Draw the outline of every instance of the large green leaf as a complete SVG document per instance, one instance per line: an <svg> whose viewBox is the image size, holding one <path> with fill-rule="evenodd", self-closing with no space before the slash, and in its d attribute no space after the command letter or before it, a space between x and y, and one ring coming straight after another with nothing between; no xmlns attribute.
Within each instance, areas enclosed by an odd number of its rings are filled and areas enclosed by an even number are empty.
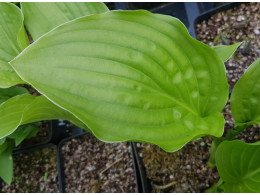
<svg viewBox="0 0 260 195"><path fill-rule="evenodd" d="M150 142L158 145L168 151L175 151L194 138L205 135L221 136L223 132L224 119L220 112L226 104L228 97L228 86L225 74L225 66L213 49L190 37L184 25L177 18L155 14L145 11L112 11L103 14L93 15L77 19L60 26L42 37L29 47L18 57L10 63L22 78L26 80L49 99L72 113L87 125L99 139L106 141L124 141L129 140Z"/></svg>
<svg viewBox="0 0 260 195"><path fill-rule="evenodd" d="M11 86L16 84L20 84L24 83L8 63L10 61L22 51L29 43L28 39L25 32L23 25L23 17L22 13L18 7L10 3L0 2L0 59L0 88L7 88Z"/></svg>
<svg viewBox="0 0 260 195"><path fill-rule="evenodd" d="M231 108L232 114L235 120L238 124L250 123L251 124L260 124L260 59L259 59L252 64L251 64L244 74L238 81L234 87L231 97Z"/></svg>
<svg viewBox="0 0 260 195"><path fill-rule="evenodd" d="M108 11L108 9L104 3L100 2L24 2L21 3L23 12L25 17L25 24L34 40L38 39L41 36L51 30L57 26L74 19L79 17L97 13L102 13Z"/></svg>
<svg viewBox="0 0 260 195"><path fill-rule="evenodd" d="M245 143L239 140L233 141L225 141L220 144L217 150L216 155L216 162L218 171L220 176L224 183L220 188L224 188L224 192L231 193L237 193L242 192L240 193L260 192L260 142L252 144Z"/></svg>
<svg viewBox="0 0 260 195"><path fill-rule="evenodd" d="M220 45L212 47L212 49L214 49L222 60L224 62L228 60L234 53L241 44L243 42L239 42L237 43L236 43L232 45Z"/></svg>
<svg viewBox="0 0 260 195"><path fill-rule="evenodd" d="M59 119L70 120L74 124L86 130L86 126L83 124L76 118L73 115L57 106L43 96L34 96L27 94L19 95L12 98L0 105L0 138L6 137L16 130L20 125L26 124L38 121L45 120Z"/></svg>

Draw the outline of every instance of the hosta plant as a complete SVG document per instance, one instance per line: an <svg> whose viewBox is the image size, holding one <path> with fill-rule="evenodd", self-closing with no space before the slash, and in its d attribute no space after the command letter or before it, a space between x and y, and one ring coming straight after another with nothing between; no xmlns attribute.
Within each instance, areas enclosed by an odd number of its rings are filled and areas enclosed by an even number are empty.
<svg viewBox="0 0 260 195"><path fill-rule="evenodd" d="M192 38L183 24L177 19L167 15L153 14L145 10L131 11L108 11L104 4L98 6L101 11L78 14L83 12L81 8L88 5L57 3L21 3L21 9L23 13L25 25L35 42L25 48L27 37L19 35L23 25L18 28L14 41L23 45L21 54L17 53L4 62L16 80L11 85L25 83L30 85L43 95L36 97L27 94L13 97L0 105L1 120L0 127L0 138L4 138L16 130L19 126L40 120L59 118L67 119L84 129L88 127L95 136L102 141L115 142L132 140L153 143L170 152L178 150L190 141L203 136L209 135L214 137L211 157L209 164L217 164L223 182L218 185L226 192L232 188L224 187L231 185L220 172L222 166L218 163L220 149L228 151L231 147L225 140L232 140L237 133L241 131L247 126L254 124L259 124L259 82L257 78L259 74L259 60L252 65L236 86L231 98L231 109L236 121L237 128L229 133L228 137L222 138L225 121L221 112L227 103L229 92L224 63L234 52L240 43L230 46L218 46L212 48ZM259 184L259 166L253 166L254 174L249 178ZM258 191L257 185L253 185L248 188L241 188L241 191ZM46 17L51 17L55 22L46 22ZM4 117L8 112L14 119ZM244 86L247 81L252 90ZM223 161L222 165L229 166L227 161ZM20 109L14 111L14 106Z"/></svg>

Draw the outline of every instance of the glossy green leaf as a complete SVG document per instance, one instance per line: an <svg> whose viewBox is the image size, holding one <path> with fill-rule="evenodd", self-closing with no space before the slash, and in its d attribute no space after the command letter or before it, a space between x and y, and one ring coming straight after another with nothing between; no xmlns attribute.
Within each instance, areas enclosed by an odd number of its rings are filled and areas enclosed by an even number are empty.
<svg viewBox="0 0 260 195"><path fill-rule="evenodd" d="M217 150L216 155L216 159L217 167L219 174L221 178L224 182L223 186L220 188L224 188L224 192L229 193L245 193L260 192L260 142L252 144L245 143L239 140L233 141L225 141L220 144Z"/></svg>
<svg viewBox="0 0 260 195"><path fill-rule="evenodd" d="M24 2L21 3L23 12L25 17L25 24L34 40L38 39L41 36L59 25L82 16L91 15L91 14L107 12L109 10L104 3L100 2Z"/></svg>
<svg viewBox="0 0 260 195"><path fill-rule="evenodd" d="M25 31L23 25L23 17L22 13L19 8L11 3L0 2L0 44L0 88L7 88L11 86L16 84L20 84L24 83L8 63L10 61L22 51L29 43L28 39L26 36Z"/></svg>
<svg viewBox="0 0 260 195"><path fill-rule="evenodd" d="M235 120L238 124L250 123L251 124L260 124L260 59L259 59L252 64L251 64L244 74L238 81L234 87L231 97L231 108L232 114Z"/></svg>
<svg viewBox="0 0 260 195"><path fill-rule="evenodd" d="M27 93L27 94L29 93L26 88L20 87L12 87L8 88L0 88L0 104L12 97L18 95Z"/></svg>
<svg viewBox="0 0 260 195"><path fill-rule="evenodd" d="M194 138L206 135L222 136L225 121L220 112L226 104L228 97L228 86L225 74L225 66L213 49L190 37L185 27L179 20L169 16L155 14L145 11L112 11L104 14L93 15L77 19L60 26L42 37L29 47L18 57L10 63L21 77L31 84L49 99L72 113L87 125L99 139L106 141L122 141L131 140L148 142L156 144L168 151L175 151Z"/></svg>
<svg viewBox="0 0 260 195"><path fill-rule="evenodd" d="M212 47L216 52L222 60L224 62L228 60L234 53L241 44L243 42L240 42L236 43L232 45L221 45Z"/></svg>
<svg viewBox="0 0 260 195"><path fill-rule="evenodd" d="M26 124L38 121L45 120L59 119L70 120L74 124L86 130L86 126L84 125L76 118L73 115L57 106L43 96L34 96L27 94L19 95L12 98L0 105L0 138L6 137L16 130L20 125Z"/></svg>
<svg viewBox="0 0 260 195"><path fill-rule="evenodd" d="M0 153L0 176L7 184L11 184L13 173L13 164L12 151L13 147L7 147L7 149Z"/></svg>

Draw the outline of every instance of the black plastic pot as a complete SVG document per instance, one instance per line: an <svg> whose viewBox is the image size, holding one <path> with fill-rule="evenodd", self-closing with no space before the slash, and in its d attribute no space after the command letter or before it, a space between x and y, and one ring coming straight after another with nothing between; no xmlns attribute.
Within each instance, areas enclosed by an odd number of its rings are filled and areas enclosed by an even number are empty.
<svg viewBox="0 0 260 195"><path fill-rule="evenodd" d="M50 147L54 147L56 149L56 153L58 153L57 146L53 144L47 143L49 144L35 145L28 148L24 148L14 151L13 150L13 155L20 155L32 152L46 148ZM3 182L1 178L0 179L0 194L2 191L2 182ZM58 160L56 156L56 162L59 161ZM58 171L58 164L56 163L57 168ZM58 187L58 182L57 184ZM58 181L58 179L56 180Z"/></svg>
<svg viewBox="0 0 260 195"><path fill-rule="evenodd" d="M134 142L130 142L133 156L135 169L137 183L139 191L137 191L143 193L147 193L151 192L151 186L149 181L146 175L145 168L143 164L142 160L139 155L137 150L136 143Z"/></svg>
<svg viewBox="0 0 260 195"><path fill-rule="evenodd" d="M53 121L52 122L52 127L53 131L52 132L52 136L50 140L50 144L51 143L58 145L60 141L61 141L65 138L77 135L84 134L85 132L84 130L78 127L74 126L71 127L71 123L69 121L63 120L55 120Z"/></svg>
<svg viewBox="0 0 260 195"><path fill-rule="evenodd" d="M58 175L59 187L59 191L65 193L65 185L64 158L62 153L62 149L61 149L65 142L69 141L75 138L79 138L88 134L86 131L85 133L77 135L72 136L64 139L59 143L58 148L57 154L58 168ZM136 152L133 150L135 150L134 147L131 146L134 144L130 143L133 162L134 168L133 166L136 183L136 192L140 193L142 192L146 192L149 191L145 188L147 188L146 176L142 175L146 173L142 171L140 174L140 167L142 167L136 164L139 163L140 160L139 159L137 160Z"/></svg>
<svg viewBox="0 0 260 195"><path fill-rule="evenodd" d="M143 9L148 10L154 13L164 14L166 15L170 15L179 19L184 23L192 37L196 38L196 31L194 30L196 26L195 23L196 18L202 14L209 11L214 10L220 9L220 10L227 6L232 6L233 3L217 2L171 2L173 3L165 2L106 2L106 4L109 8L111 10L134 10Z"/></svg>
<svg viewBox="0 0 260 195"><path fill-rule="evenodd" d="M18 151L22 151L26 149L35 148L35 147L45 145L50 143L54 144L58 144L59 142L60 141L66 137L68 137L75 133L74 130L69 130L69 125L71 124L67 121L61 120L54 120L52 121L48 121L49 130L47 139L41 142L30 145L20 148L21 147L15 148L14 147L14 152ZM79 133L84 130L81 130Z"/></svg>
<svg viewBox="0 0 260 195"><path fill-rule="evenodd" d="M59 119L61 120L56 120L48 121L49 123L49 134L48 139L45 140L45 141L22 148L16 148L15 147L14 152L26 149L34 148L35 147L45 145L50 143L58 145L59 142L63 139L74 135L83 134L85 131L77 127L71 127L71 123L69 121L63 120Z"/></svg>

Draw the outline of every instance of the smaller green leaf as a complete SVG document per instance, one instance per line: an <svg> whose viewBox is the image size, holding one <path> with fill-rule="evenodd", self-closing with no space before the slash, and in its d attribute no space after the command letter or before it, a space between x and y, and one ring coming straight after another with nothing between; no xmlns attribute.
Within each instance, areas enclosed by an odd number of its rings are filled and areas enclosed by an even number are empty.
<svg viewBox="0 0 260 195"><path fill-rule="evenodd" d="M227 61L234 53L237 49L242 43L243 42L240 42L236 43L232 45L221 45L212 47L212 49L214 49L217 53L223 62Z"/></svg>
<svg viewBox="0 0 260 195"><path fill-rule="evenodd" d="M9 99L0 105L0 138L2 138L9 135L15 130L16 130L21 123L22 121L22 117L24 109L33 101L35 97L28 94L23 94L25 95L18 95Z"/></svg>
<svg viewBox="0 0 260 195"><path fill-rule="evenodd" d="M99 13L103 13L108 11L108 9L104 3L100 2L22 2L21 4L22 10L25 16L25 24L33 39L34 40L38 39L41 36L56 27L71 20L84 16Z"/></svg>
<svg viewBox="0 0 260 195"><path fill-rule="evenodd" d="M260 124L260 69L260 59L258 59L252 64L250 66L246 71L243 76L239 79L234 88L231 95L231 108L232 114L235 120L237 125L250 124L250 125L255 124Z"/></svg>
<svg viewBox="0 0 260 195"><path fill-rule="evenodd" d="M225 141L220 144L216 152L216 162L218 171L221 178L224 182L223 186L224 192L229 193L245 193L260 192L260 141L253 144L249 144L238 140L232 141Z"/></svg>
<svg viewBox="0 0 260 195"><path fill-rule="evenodd" d="M25 47L29 45L29 41L24 28L23 21L23 15L20 9L12 3L0 2L0 43L1 41L0 48L0 88L7 88L16 84L22 84L27 82L21 80L21 79L16 73L13 69L8 63L10 61L22 51Z"/></svg>
<svg viewBox="0 0 260 195"><path fill-rule="evenodd" d="M0 104L12 97L18 95L23 94L27 94L29 93L27 89L22 87L12 87L8 88L0 88Z"/></svg>
<svg viewBox="0 0 260 195"><path fill-rule="evenodd" d="M15 131L20 125L27 124L38 121L45 120L62 119L71 121L74 124L84 129L88 128L79 120L75 116L54 104L43 96L33 96L29 94L22 94L24 95L19 95L11 98L6 101L0 105L0 138L6 137Z"/></svg>
<svg viewBox="0 0 260 195"><path fill-rule="evenodd" d="M32 124L26 124L28 125L23 125L18 128L18 129L8 136L8 138L14 139L15 141L15 146L17 146L25 139L33 136L37 134L38 130L38 127Z"/></svg>
<svg viewBox="0 0 260 195"><path fill-rule="evenodd" d="M13 164L12 151L13 147L6 147L8 148L1 153L0 154L0 176L6 183L10 185L12 180L13 172Z"/></svg>

